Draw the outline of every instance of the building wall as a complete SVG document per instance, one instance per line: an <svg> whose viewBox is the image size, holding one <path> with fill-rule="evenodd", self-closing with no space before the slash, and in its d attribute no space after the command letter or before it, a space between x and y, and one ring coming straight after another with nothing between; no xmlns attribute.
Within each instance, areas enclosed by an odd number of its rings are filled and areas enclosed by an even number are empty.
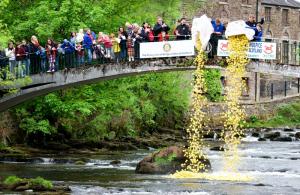
<svg viewBox="0 0 300 195"><path fill-rule="evenodd" d="M264 31L264 36L266 37L284 39L300 40L300 8L295 8L280 6L272 5L268 5L259 0L259 21L261 17L265 17L265 7L271 7L271 21L267 22L263 25ZM197 18L203 14L207 14L210 18L220 18L224 22L228 21L241 20L247 20L250 14L255 15L256 9L256 0L209 0L195 15ZM289 17L289 21L288 25L282 25L282 9L288 9ZM185 13L183 10L183 15L186 16ZM188 4L188 0L185 0Z"/></svg>
<svg viewBox="0 0 300 195"><path fill-rule="evenodd" d="M265 36L270 36L274 38L285 39L300 40L300 20L299 22L300 16L300 8L295 8L287 7L262 4L260 11L261 13L265 14L265 7L270 7L271 9L271 20L270 22L266 21L265 25L264 23ZM289 23L285 24L282 22L282 11L285 9L289 10L288 11L288 22ZM269 29L270 33L267 33Z"/></svg>

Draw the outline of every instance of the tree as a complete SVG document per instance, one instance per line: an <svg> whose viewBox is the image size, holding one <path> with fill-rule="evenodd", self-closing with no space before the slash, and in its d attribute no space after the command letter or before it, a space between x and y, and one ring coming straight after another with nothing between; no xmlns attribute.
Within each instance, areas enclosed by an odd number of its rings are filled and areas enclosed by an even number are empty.
<svg viewBox="0 0 300 195"><path fill-rule="evenodd" d="M1 4L5 5L5 12L0 12L0 16L7 25L8 29L16 40L20 40L24 38L28 39L33 35L38 36L40 40L44 41L50 37L59 41L69 37L70 32L77 31L81 28L90 28L97 33L99 31L108 33L117 31L118 27L123 25L128 21L134 23L142 24L142 22L148 22L154 24L157 16L163 16L166 21L169 25L173 25L180 15L178 7L180 6L180 0L166 0L162 1L154 0L146 0L142 2L141 1L129 0L125 4L123 0L88 0L84 1L80 0L28 0L10 1L6 0Z"/></svg>

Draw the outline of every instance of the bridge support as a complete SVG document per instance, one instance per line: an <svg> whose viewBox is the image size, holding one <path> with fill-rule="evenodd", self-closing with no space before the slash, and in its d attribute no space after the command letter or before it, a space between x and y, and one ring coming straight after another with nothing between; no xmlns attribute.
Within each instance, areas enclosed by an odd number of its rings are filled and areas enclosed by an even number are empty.
<svg viewBox="0 0 300 195"><path fill-rule="evenodd" d="M255 102L259 102L260 100L260 73L256 72L255 73L254 77L255 81Z"/></svg>

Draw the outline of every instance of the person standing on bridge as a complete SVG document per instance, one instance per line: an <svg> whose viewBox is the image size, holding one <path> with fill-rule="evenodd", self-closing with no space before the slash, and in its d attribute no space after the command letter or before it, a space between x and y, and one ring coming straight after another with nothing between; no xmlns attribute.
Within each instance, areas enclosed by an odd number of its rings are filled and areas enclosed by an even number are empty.
<svg viewBox="0 0 300 195"><path fill-rule="evenodd" d="M255 21L255 16L251 14L248 19L248 21L246 21L246 23L247 25L255 30L256 27L259 22L262 26L264 23L264 17L263 19L262 17L260 22Z"/></svg>
<svg viewBox="0 0 300 195"><path fill-rule="evenodd" d="M165 35L164 37L166 37L168 34L169 29L170 31L170 27L166 24L165 23L161 17L158 17L157 20L157 22L154 27L153 30L155 38L155 41L158 41L160 36L161 38L162 36L163 31Z"/></svg>
<svg viewBox="0 0 300 195"><path fill-rule="evenodd" d="M125 61L127 57L127 43L128 35L126 31L125 32L123 27L120 27L119 29L119 33L118 37L120 40L120 45L121 51L120 56L121 60Z"/></svg>
<svg viewBox="0 0 300 195"><path fill-rule="evenodd" d="M176 40L188 40L190 38L191 32L190 28L189 27L186 23L186 19L185 18L181 18L180 23L176 28L175 32L176 38Z"/></svg>
<svg viewBox="0 0 300 195"><path fill-rule="evenodd" d="M95 42L94 37L91 33L90 29L87 29L87 31L83 38L83 46L85 49L88 56L87 63L89 64L93 63L92 62L93 46L94 40Z"/></svg>
<svg viewBox="0 0 300 195"><path fill-rule="evenodd" d="M212 50L211 54L212 56L210 57L215 57L217 54L218 41L221 39L222 39L222 37L225 32L225 27L219 18L215 18L217 19L211 21L212 25L214 29L214 31L212 35L211 34L210 42L212 46Z"/></svg>
<svg viewBox="0 0 300 195"><path fill-rule="evenodd" d="M30 74L30 60L29 56L30 50L29 45L28 45L26 40L24 38L22 41L22 46L20 47L24 48L26 54L25 59L25 75L29 76Z"/></svg>
<svg viewBox="0 0 300 195"><path fill-rule="evenodd" d="M48 39L47 43L45 47L47 55L49 66L49 70L46 72L55 72L55 66L57 51L57 46L52 39Z"/></svg>
<svg viewBox="0 0 300 195"><path fill-rule="evenodd" d="M18 43L16 44L17 46L15 50L17 65L17 71L16 75L18 78L22 77L23 79L24 75L24 71L26 60L25 61L26 56L26 52L24 48L21 43ZM23 67L24 65L24 68Z"/></svg>
<svg viewBox="0 0 300 195"><path fill-rule="evenodd" d="M8 64L8 59L5 54L5 51L3 50L1 44L0 47L0 70L2 70L6 69L6 67ZM3 75L0 75L0 78L4 80L6 79L6 74L5 71Z"/></svg>
<svg viewBox="0 0 300 195"><path fill-rule="evenodd" d="M41 69L42 71L41 62L41 55L40 57L41 51L41 47L38 40L36 36L32 36L31 39L31 43L29 44L30 52L30 61L31 65L30 65L32 73L38 73Z"/></svg>
<svg viewBox="0 0 300 195"><path fill-rule="evenodd" d="M5 49L5 54L7 58L8 56L9 62L9 69L10 73L15 74L16 61L15 50L14 44L13 42L9 42L8 44L8 48Z"/></svg>

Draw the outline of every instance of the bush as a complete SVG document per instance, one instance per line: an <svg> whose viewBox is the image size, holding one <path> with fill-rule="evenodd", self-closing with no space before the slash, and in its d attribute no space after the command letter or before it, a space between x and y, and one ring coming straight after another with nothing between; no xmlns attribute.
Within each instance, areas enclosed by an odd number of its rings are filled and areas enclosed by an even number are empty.
<svg viewBox="0 0 300 195"><path fill-rule="evenodd" d="M155 73L139 76L124 78L101 82L95 84L76 87L49 94L24 103L11 112L15 114L19 127L27 134L42 135L48 139L48 140L57 133L64 133L75 139L85 139L89 141L99 141L110 136L110 132L114 132L116 137L144 135L151 133L159 126L174 128L179 127L184 125L184 115L188 108L191 87L189 77L185 74L191 74L184 72L173 72L171 73ZM34 139L41 138L36 136Z"/></svg>
<svg viewBox="0 0 300 195"><path fill-rule="evenodd" d="M4 184L7 185L14 185L20 182L25 182L29 184L30 188L36 189L35 188L38 186L40 186L46 189L52 189L53 187L53 185L51 181L46 180L41 177L37 177L33 179L23 179L16 176L9 176L4 180Z"/></svg>
<svg viewBox="0 0 300 195"><path fill-rule="evenodd" d="M41 186L47 189L52 189L53 187L53 185L51 181L46 180L41 177L36 177L38 178L32 179L29 180L30 186Z"/></svg>
<svg viewBox="0 0 300 195"><path fill-rule="evenodd" d="M215 102L223 100L222 91L222 86L220 78L221 78L221 74L220 70L216 69L207 69L204 71L205 85L205 86L207 90L207 98L211 101Z"/></svg>
<svg viewBox="0 0 300 195"><path fill-rule="evenodd" d="M168 164L171 162L177 157L175 153L171 153L173 154L170 154L166 157L155 157L154 161L159 165L163 165Z"/></svg>
<svg viewBox="0 0 300 195"><path fill-rule="evenodd" d="M23 181L24 180L16 176L10 176L8 177L4 180L4 184L9 185L13 185Z"/></svg>
<svg viewBox="0 0 300 195"><path fill-rule="evenodd" d="M259 120L257 116L255 115L251 115L249 118L250 122L253 123L260 121Z"/></svg>

